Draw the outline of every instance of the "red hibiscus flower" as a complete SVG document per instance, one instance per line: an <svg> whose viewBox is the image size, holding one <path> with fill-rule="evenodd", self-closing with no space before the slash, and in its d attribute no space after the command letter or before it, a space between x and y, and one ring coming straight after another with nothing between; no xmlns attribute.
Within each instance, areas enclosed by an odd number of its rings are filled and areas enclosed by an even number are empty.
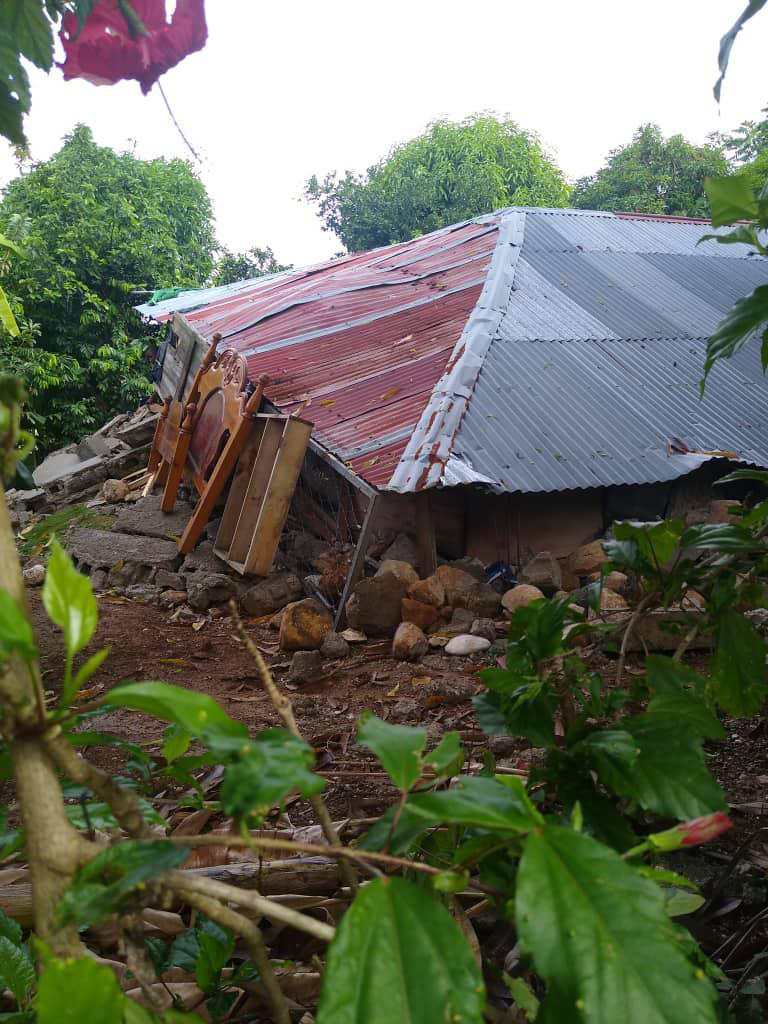
<svg viewBox="0 0 768 1024"><path fill-rule="evenodd" d="M113 84L123 79L135 79L139 81L143 93L147 93L161 75L191 53L201 49L205 44L207 33L203 0L178 0L170 24L166 19L165 0L96 0L81 29L75 13L66 13L60 35L66 58L61 66L65 79L84 78L94 84Z"/></svg>

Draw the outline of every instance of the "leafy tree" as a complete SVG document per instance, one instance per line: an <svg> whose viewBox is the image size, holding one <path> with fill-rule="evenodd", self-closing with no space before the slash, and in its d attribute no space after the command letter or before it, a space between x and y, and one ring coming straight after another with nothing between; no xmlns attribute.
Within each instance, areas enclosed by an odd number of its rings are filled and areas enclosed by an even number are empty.
<svg viewBox="0 0 768 1024"><path fill-rule="evenodd" d="M325 230L335 233L350 251L359 251L412 238L424 233L509 205L567 206L569 191L561 172L534 134L524 131L513 121L482 114L457 122L439 120L430 124L424 134L392 149L387 157L370 167L363 176L348 171L340 179L334 171L321 181L314 175L305 186L305 198L316 205Z"/></svg>
<svg viewBox="0 0 768 1024"><path fill-rule="evenodd" d="M761 121L748 120L744 121L730 134L722 137L722 145L736 164L744 164L752 161L768 148L768 105L760 112L766 115Z"/></svg>
<svg viewBox="0 0 768 1024"><path fill-rule="evenodd" d="M214 240L210 202L205 187L189 164L180 160L143 160L96 145L88 128L78 124L55 155L8 185L0 209L1 229L21 246L21 254L6 265L4 282L26 324L21 340L0 329L0 362L22 371L30 394L29 422L36 429L42 451L80 437L115 411L132 407L150 388L145 357L147 329L133 309L136 289L173 285L193 287L203 284L211 274Z"/></svg>
<svg viewBox="0 0 768 1024"><path fill-rule="evenodd" d="M292 265L284 265L278 262L270 247L263 248L253 247L245 252L235 253L225 247L221 247L215 265L211 281L212 286L220 286L239 281L277 273L284 270L291 269Z"/></svg>
<svg viewBox="0 0 768 1024"><path fill-rule="evenodd" d="M573 194L573 205L582 209L618 210L679 216L708 217L708 205L704 185L705 178L727 173L727 162L723 152L712 145L694 146L678 134L665 140L658 125L648 123L639 127L630 144L611 151L606 165L595 173L578 181Z"/></svg>

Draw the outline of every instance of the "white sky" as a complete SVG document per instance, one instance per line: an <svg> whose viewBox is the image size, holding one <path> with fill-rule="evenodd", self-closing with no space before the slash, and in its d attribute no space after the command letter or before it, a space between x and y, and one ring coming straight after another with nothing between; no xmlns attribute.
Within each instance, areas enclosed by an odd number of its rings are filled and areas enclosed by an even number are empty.
<svg viewBox="0 0 768 1024"><path fill-rule="evenodd" d="M311 207L299 200L306 177L332 170L364 170L394 143L417 135L432 118L458 119L484 109L510 115L523 127L538 132L570 180L598 169L609 149L627 142L640 122L657 121L665 134L681 132L692 142L703 142L709 131L731 129L744 119L757 117L768 96L762 70L768 45L768 11L754 17L736 41L719 111L712 95L719 38L745 6L745 0L548 0L389 0L385 3L345 0L268 3L263 0L207 0L209 43L161 79L176 117L202 159L201 172L213 200L220 240L233 249L270 244L280 260L300 265L323 259L342 248L336 237L323 232ZM90 125L98 142L120 149L133 148L139 157L188 156L156 89L143 98L135 81L108 88L64 81L58 71L32 74L33 100L27 129L34 159L48 158L77 120ZM11 156L0 143L0 184L16 174Z"/></svg>

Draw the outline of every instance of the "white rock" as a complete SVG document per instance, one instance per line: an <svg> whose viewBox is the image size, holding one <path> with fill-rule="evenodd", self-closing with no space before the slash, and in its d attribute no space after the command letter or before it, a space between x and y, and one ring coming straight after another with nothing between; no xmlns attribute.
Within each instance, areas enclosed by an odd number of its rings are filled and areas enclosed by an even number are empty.
<svg viewBox="0 0 768 1024"><path fill-rule="evenodd" d="M491 642L485 637L475 636L467 634L463 634L452 638L444 648L447 654L456 655L467 655L477 653L486 650L491 646Z"/></svg>
<svg viewBox="0 0 768 1024"><path fill-rule="evenodd" d="M367 638L366 634L361 631L351 628L347 628L339 634L349 643L359 643L366 642L368 638Z"/></svg>

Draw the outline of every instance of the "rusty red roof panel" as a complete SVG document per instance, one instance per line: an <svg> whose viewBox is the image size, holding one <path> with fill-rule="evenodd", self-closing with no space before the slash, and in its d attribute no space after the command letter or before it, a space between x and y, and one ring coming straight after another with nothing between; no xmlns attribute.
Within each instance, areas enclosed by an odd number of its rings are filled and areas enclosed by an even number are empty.
<svg viewBox="0 0 768 1024"><path fill-rule="evenodd" d="M314 437L374 487L386 485L442 373L481 292L498 233L498 218L487 218L373 252L347 256L310 270L275 277L184 314L204 338L220 332L223 346L235 348L246 357L251 380L263 374L270 378L265 395L280 410L299 413L314 424Z"/></svg>

